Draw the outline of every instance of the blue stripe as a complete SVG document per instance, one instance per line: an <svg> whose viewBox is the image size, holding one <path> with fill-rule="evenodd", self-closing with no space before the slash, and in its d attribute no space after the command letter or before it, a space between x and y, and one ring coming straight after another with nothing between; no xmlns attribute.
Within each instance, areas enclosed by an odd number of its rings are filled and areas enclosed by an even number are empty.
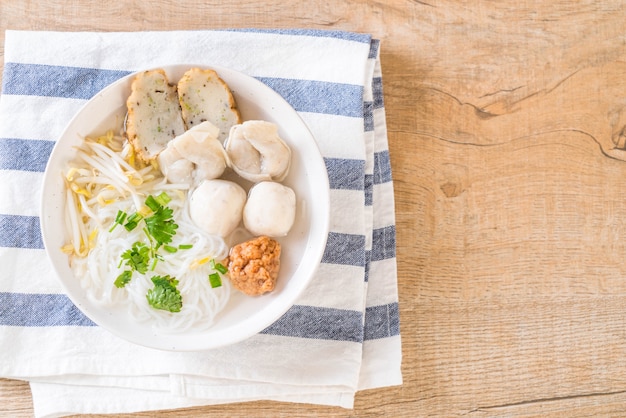
<svg viewBox="0 0 626 418"><path fill-rule="evenodd" d="M374 176L372 175L366 174L364 177L364 182L365 202L365 206L372 206L373 204L373 182Z"/></svg>
<svg viewBox="0 0 626 418"><path fill-rule="evenodd" d="M398 302L390 303L390 304L366 308L365 317L364 340L372 340L396 336L400 334L399 307Z"/></svg>
<svg viewBox="0 0 626 418"><path fill-rule="evenodd" d="M19 248L40 249L44 248L40 230L39 218L34 216L30 216L10 215L0 214L0 247Z"/></svg>
<svg viewBox="0 0 626 418"><path fill-rule="evenodd" d="M345 265L349 265L361 267L365 267L365 236L361 235L336 233L331 231L328 236L324 253L322 257L322 262L332 264Z"/></svg>
<svg viewBox="0 0 626 418"><path fill-rule="evenodd" d="M364 282L368 282L369 281L369 277L371 265L371 257L372 253L371 250L365 250L365 267L364 278Z"/></svg>
<svg viewBox="0 0 626 418"><path fill-rule="evenodd" d="M378 261L390 259L396 257L396 233L395 224L381 228L373 229L371 257L371 261Z"/></svg>
<svg viewBox="0 0 626 418"><path fill-rule="evenodd" d="M55 143L54 141L42 140L31 140L8 138L0 138L0 170L17 170L33 172L44 172L46 165Z"/></svg>
<svg viewBox="0 0 626 418"><path fill-rule="evenodd" d="M12 293L0 292L0 325L7 326L34 327L59 326L95 326L95 324L90 320L78 309L72 303L67 296L58 294L34 294Z"/></svg>
<svg viewBox="0 0 626 418"><path fill-rule="evenodd" d="M385 227L372 230L372 250L365 250L365 274L364 281L368 283L369 277L371 261L380 261L395 258L396 256L396 234L395 225Z"/></svg>
<svg viewBox="0 0 626 418"><path fill-rule="evenodd" d="M371 35L351 32L327 30L305 29L247 29L228 29L228 31L237 32L264 33L297 36L301 36L320 37L340 39L362 43L369 43L371 40Z"/></svg>
<svg viewBox="0 0 626 418"><path fill-rule="evenodd" d="M392 175L389 150L374 153L374 169L373 167L374 175L374 184L380 184L392 182Z"/></svg>
<svg viewBox="0 0 626 418"><path fill-rule="evenodd" d="M381 77L374 77L372 80L373 104L374 109L380 109L384 107L384 103L383 86Z"/></svg>
<svg viewBox="0 0 626 418"><path fill-rule="evenodd" d="M3 94L69 98L78 99L89 99L105 87L129 73L128 71L109 70L88 68L30 64L9 63L5 64L3 79Z"/></svg>
<svg viewBox="0 0 626 418"><path fill-rule="evenodd" d="M373 102L365 101L363 104L363 108L364 128L365 132L373 132L375 127L374 121Z"/></svg>
<svg viewBox="0 0 626 418"><path fill-rule="evenodd" d="M357 311L295 305L277 321L261 332L266 334L317 339L362 342L363 336L362 313ZM0 325L9 326L36 327L59 326L96 326L65 295L55 294L32 294L0 292Z"/></svg>
<svg viewBox="0 0 626 418"><path fill-rule="evenodd" d="M391 304L366 308L365 325L362 325L362 314L358 311L330 308L295 305L277 321L261 332L263 334L330 340L359 342L399 335L399 311L397 302ZM0 325L5 326L37 327L60 326L96 326L63 294L32 294L0 292Z"/></svg>
<svg viewBox="0 0 626 418"><path fill-rule="evenodd" d="M362 313L357 311L318 307L294 305L278 320L260 333L264 334L315 339L342 341L363 342L363 328Z"/></svg>
<svg viewBox="0 0 626 418"><path fill-rule="evenodd" d="M258 79L281 95L296 111L344 116L359 118L363 116L363 90L362 86L348 84L325 82L309 80L301 80L278 78L259 77Z"/></svg>
<svg viewBox="0 0 626 418"><path fill-rule="evenodd" d="M364 180L364 174L365 160L329 158L323 158L328 172L330 188L340 190L364 190L365 185Z"/></svg>
<svg viewBox="0 0 626 418"><path fill-rule="evenodd" d="M378 39L371 39L370 42L370 49L368 55L368 59L376 59L378 56L379 51L380 47L380 40Z"/></svg>
<svg viewBox="0 0 626 418"><path fill-rule="evenodd" d="M13 63L9 62L5 64L3 79L3 94L68 98L88 100L109 84L130 73L129 71L122 71L87 68ZM284 97L297 111L355 117L363 117L363 107L362 102L363 90L362 86L309 80L299 80L279 78L258 78L264 83Z"/></svg>

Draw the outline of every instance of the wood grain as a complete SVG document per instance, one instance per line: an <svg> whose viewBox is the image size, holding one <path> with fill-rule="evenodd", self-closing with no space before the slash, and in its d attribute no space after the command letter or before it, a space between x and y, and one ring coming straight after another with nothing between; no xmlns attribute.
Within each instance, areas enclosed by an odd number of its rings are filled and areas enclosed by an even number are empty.
<svg viewBox="0 0 626 418"><path fill-rule="evenodd" d="M626 416L626 239L626 30L626 5L620 1L541 1L495 2L342 0L330 3L316 0L291 2L260 0L239 4L223 1L140 1L112 2L4 0L0 2L0 29L92 30L97 31L250 27L310 27L368 32L381 39L384 92L396 199L397 237L404 385L358 393L354 410L265 402L163 412L163 416L266 416L405 417L424 416L527 417ZM32 416L32 404L27 383L0 379L0 416Z"/></svg>

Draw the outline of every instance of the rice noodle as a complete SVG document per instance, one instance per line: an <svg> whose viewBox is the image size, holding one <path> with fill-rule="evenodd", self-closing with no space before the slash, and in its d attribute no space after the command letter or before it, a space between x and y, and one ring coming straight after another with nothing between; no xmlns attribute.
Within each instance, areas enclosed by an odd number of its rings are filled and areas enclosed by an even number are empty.
<svg viewBox="0 0 626 418"><path fill-rule="evenodd" d="M145 323L165 332L180 332L186 330L200 330L210 326L218 312L224 307L230 296L230 280L223 279L221 288L211 288L207 275L216 272L211 264L197 262L208 259L223 260L228 255L228 247L222 238L201 232L192 222L188 212L187 185L167 183L159 171L151 166L135 168L129 161L128 147L121 145L121 138L110 135L94 139L87 138L65 173L66 185L66 204L65 221L69 243L64 248L71 248L70 263L75 274L91 300L100 305L124 307L132 320ZM182 244L191 244L192 248L179 250L173 253L161 250L155 268L144 275L134 272L131 280L124 288L118 288L113 284L125 267L121 262L121 255L138 241L150 245L142 227L127 231L121 224L110 230L120 209L128 214L142 210L147 195L157 196L165 190L171 199L166 205L171 208L178 227L170 245L177 248ZM176 277L183 302L181 311L174 313L153 308L148 303L145 293L154 286L150 278L155 275Z"/></svg>

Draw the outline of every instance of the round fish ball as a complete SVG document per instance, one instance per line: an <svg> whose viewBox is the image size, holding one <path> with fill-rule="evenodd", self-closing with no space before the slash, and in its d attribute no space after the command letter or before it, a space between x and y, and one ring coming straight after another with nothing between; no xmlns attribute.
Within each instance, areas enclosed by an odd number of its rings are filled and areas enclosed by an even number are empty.
<svg viewBox="0 0 626 418"><path fill-rule="evenodd" d="M294 223L296 210L296 197L294 191L290 188L277 182L265 181L257 184L251 188L244 208L243 215L244 225L248 231L255 235L266 235L272 237L278 237L287 235Z"/></svg>
<svg viewBox="0 0 626 418"><path fill-rule="evenodd" d="M192 193L190 199L190 216L193 222L201 229L210 234L218 235L224 238L231 234L241 221L243 209L246 199L246 193L244 189L236 183L225 180L216 179L212 180L204 180Z"/></svg>

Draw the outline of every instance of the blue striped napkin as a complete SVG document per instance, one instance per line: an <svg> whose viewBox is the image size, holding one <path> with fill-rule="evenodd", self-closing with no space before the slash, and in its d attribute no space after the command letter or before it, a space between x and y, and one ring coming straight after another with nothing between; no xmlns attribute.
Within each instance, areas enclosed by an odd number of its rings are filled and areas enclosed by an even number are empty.
<svg viewBox="0 0 626 418"><path fill-rule="evenodd" d="M365 34L311 30L222 30L120 33L80 33L7 31L0 103L0 337L0 376L30 381L37 417L79 413L116 413L174 408L264 399L352 407L356 391L401 384L401 352L398 305L393 187L386 131L378 41ZM40 189L45 165L56 139L75 112L102 87L135 70L179 63L213 64L238 70L261 80L282 95L299 112L317 140L327 166L331 189L331 220L327 246L318 273L309 288L283 317L259 334L234 346L201 352L177 353L148 349L121 340L93 324L64 295L46 257L38 224Z"/></svg>

